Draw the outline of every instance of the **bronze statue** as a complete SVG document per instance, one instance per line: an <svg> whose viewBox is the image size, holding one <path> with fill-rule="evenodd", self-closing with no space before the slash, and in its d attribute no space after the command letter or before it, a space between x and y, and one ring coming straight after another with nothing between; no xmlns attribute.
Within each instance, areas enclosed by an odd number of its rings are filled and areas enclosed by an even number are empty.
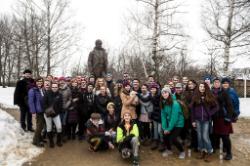
<svg viewBox="0 0 250 166"><path fill-rule="evenodd" d="M95 43L95 48L89 53L88 62L88 68L91 75L92 73L95 77L96 78L102 77L103 79L106 76L108 64L108 59L107 54L104 48L102 48L102 41L98 39Z"/></svg>

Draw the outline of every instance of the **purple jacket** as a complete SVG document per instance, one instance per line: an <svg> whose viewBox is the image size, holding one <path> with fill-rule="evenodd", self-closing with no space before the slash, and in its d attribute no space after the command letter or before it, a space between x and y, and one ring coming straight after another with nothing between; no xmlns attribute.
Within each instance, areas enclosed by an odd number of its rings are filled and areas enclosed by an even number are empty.
<svg viewBox="0 0 250 166"><path fill-rule="evenodd" d="M28 99L29 109L32 114L38 113L42 113L43 111L43 97L40 91L37 87L33 87L35 88L31 88L28 93Z"/></svg>
<svg viewBox="0 0 250 166"><path fill-rule="evenodd" d="M195 122L196 120L201 121L209 121L214 113L216 113L219 109L219 107L217 103L215 106L205 106L205 104L203 103L196 105L195 106L192 102L190 105L191 111L191 118L192 122Z"/></svg>

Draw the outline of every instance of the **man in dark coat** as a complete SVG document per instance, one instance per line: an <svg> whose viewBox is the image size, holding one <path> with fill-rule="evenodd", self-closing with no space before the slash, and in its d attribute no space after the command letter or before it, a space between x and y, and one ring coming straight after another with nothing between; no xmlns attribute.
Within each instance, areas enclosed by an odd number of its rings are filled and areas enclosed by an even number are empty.
<svg viewBox="0 0 250 166"><path fill-rule="evenodd" d="M27 130L32 132L34 131L32 128L32 115L29 110L28 101L28 90L35 86L35 82L33 78L32 80L32 71L27 69L23 73L23 79L18 81L16 85L16 88L14 92L14 105L18 105L20 109L20 120L21 126L25 132ZM26 119L27 116L27 124L25 123Z"/></svg>
<svg viewBox="0 0 250 166"><path fill-rule="evenodd" d="M89 72L95 76L95 78L100 78L100 77L104 78L105 77L107 72L108 62L107 54L104 48L102 48L102 41L98 39L95 43L95 48L90 53L88 59L88 66Z"/></svg>

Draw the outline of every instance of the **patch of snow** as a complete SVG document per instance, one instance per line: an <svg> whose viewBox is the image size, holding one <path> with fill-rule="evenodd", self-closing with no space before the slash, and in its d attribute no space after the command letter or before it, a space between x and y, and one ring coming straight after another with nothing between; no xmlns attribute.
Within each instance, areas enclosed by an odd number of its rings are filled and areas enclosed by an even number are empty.
<svg viewBox="0 0 250 166"><path fill-rule="evenodd" d="M249 110L250 106L249 108L250 104L250 98L240 98L240 117L250 117L250 108Z"/></svg>
<svg viewBox="0 0 250 166"><path fill-rule="evenodd" d="M10 115L4 111L0 110L0 165L3 166L20 166L25 162L29 161L33 158L37 156L41 153L42 153L44 149L35 147L31 144L32 142L33 134L31 133L27 133L22 130L19 123Z"/></svg>
<svg viewBox="0 0 250 166"><path fill-rule="evenodd" d="M15 87L12 87L2 88L2 86L0 86L0 104L1 104L0 108L19 108L16 106L14 106L14 93Z"/></svg>

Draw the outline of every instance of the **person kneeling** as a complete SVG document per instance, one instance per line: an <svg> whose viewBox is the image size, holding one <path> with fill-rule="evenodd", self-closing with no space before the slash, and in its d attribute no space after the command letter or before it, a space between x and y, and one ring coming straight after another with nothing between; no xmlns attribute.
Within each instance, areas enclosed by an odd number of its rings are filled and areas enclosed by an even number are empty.
<svg viewBox="0 0 250 166"><path fill-rule="evenodd" d="M139 164L139 133L137 124L132 121L132 116L130 112L125 112L123 116L123 119L120 125L118 126L117 131L117 136L116 140L118 144L118 148L120 153L121 153L122 158L126 159L132 157L133 157L133 164L134 166L138 166Z"/></svg>
<svg viewBox="0 0 250 166"><path fill-rule="evenodd" d="M91 117L87 122L86 124L87 128L87 138L88 142L90 145L89 150L95 152L99 150L114 149L114 146L111 141L111 136L105 132L103 119L102 121L101 116L99 113L93 113L92 112Z"/></svg>

